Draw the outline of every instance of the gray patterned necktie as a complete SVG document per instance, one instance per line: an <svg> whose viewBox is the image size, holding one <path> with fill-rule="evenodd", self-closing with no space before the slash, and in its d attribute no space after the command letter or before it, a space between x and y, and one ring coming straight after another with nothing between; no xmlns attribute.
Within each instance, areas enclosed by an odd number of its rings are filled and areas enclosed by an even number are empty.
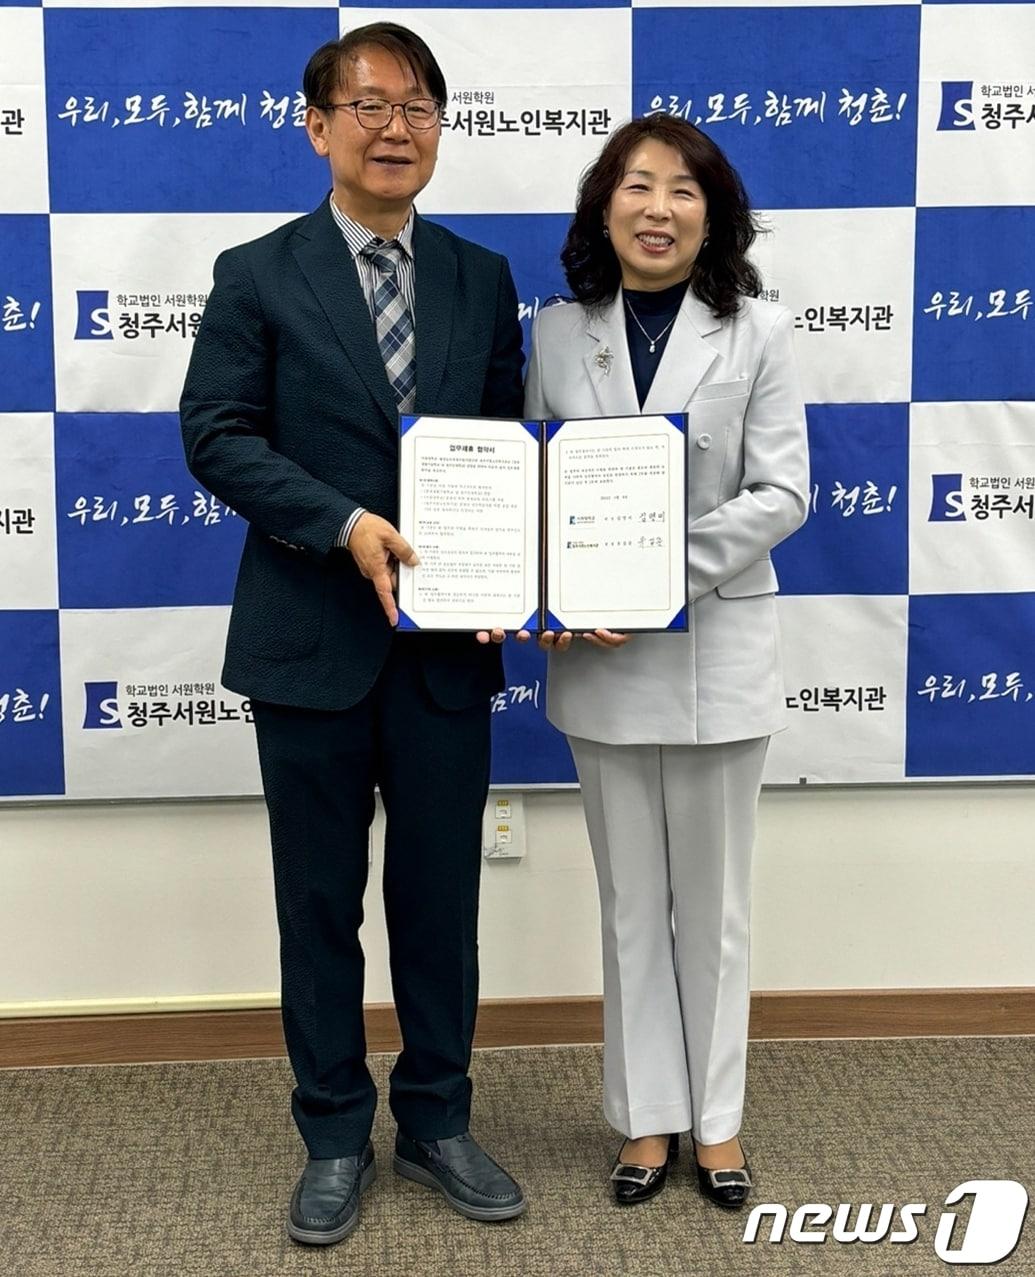
<svg viewBox="0 0 1035 1277"><path fill-rule="evenodd" d="M373 306L377 341L388 378L402 413L410 413L414 410L416 372L414 327L412 317L395 278L402 250L398 244L375 239L362 249L362 254L372 262L380 277L373 294Z"/></svg>

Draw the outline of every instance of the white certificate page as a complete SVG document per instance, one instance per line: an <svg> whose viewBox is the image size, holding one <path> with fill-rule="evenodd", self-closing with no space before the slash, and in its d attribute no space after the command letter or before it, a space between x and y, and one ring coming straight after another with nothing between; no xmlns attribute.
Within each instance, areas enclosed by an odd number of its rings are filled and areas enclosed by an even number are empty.
<svg viewBox="0 0 1035 1277"><path fill-rule="evenodd" d="M659 630L684 627L687 583L685 494L686 490L686 432L666 416L567 421L560 424L547 444L547 608L557 623L567 629Z"/></svg>
<svg viewBox="0 0 1035 1277"><path fill-rule="evenodd" d="M469 630L497 627L517 630L534 618L538 605L539 555L539 444L521 422L419 416L403 435L400 448L400 531L421 559L417 568L399 567L399 604L409 621L420 629Z"/></svg>

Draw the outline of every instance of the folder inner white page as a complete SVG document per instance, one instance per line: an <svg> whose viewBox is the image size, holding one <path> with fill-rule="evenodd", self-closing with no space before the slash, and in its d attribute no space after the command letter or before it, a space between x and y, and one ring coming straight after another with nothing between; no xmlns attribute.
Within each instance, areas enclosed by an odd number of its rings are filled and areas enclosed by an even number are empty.
<svg viewBox="0 0 1035 1277"><path fill-rule="evenodd" d="M539 450L537 442L520 422L460 418L422 417L403 434L400 452L400 532L415 549L421 563L415 568L400 567L399 600L401 608L420 628L466 630L497 627L515 629L525 624L538 605Z"/></svg>
<svg viewBox="0 0 1035 1277"><path fill-rule="evenodd" d="M566 629L665 629L686 602L685 435L665 416L569 421L564 422L547 445L548 524L547 545L547 608Z"/></svg>

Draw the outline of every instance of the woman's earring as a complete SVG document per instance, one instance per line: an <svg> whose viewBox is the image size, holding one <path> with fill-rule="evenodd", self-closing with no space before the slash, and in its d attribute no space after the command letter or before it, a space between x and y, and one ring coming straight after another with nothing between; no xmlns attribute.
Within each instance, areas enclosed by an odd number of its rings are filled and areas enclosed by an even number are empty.
<svg viewBox="0 0 1035 1277"><path fill-rule="evenodd" d="M605 239L609 239L609 231L606 225L603 228L603 235Z"/></svg>
<svg viewBox="0 0 1035 1277"><path fill-rule="evenodd" d="M708 247L710 241L707 235L702 242L701 247L702 250Z"/></svg>

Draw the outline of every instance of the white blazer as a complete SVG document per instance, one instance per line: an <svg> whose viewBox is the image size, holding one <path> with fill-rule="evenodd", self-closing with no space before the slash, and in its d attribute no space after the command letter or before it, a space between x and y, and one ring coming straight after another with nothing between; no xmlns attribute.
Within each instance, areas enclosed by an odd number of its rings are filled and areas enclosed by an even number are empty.
<svg viewBox="0 0 1035 1277"><path fill-rule="evenodd" d="M777 578L768 552L803 523L808 507L809 473L804 408L793 355L791 313L772 303L746 298L735 317L720 320L688 289L641 411L638 404L626 336L622 291L596 315L577 302L546 308L536 318L526 391L525 416L537 420L687 411L689 415L689 467L688 482L690 631L685 634L637 634L621 649L602 650L576 641L567 652L550 654L547 708L548 719L564 733L604 743L703 744L765 736L785 726L786 713L775 603ZM608 348L614 358L597 359Z"/></svg>

